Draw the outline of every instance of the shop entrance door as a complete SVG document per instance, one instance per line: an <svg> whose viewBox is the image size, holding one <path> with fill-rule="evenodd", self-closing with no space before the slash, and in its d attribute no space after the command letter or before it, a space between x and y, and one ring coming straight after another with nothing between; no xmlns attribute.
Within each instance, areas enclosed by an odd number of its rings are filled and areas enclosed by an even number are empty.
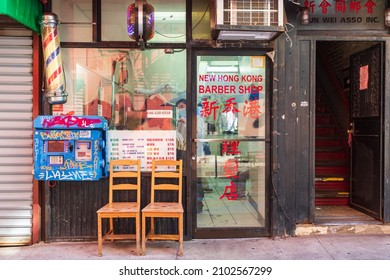
<svg viewBox="0 0 390 280"><path fill-rule="evenodd" d="M351 191L350 200L351 206L378 219L382 219L383 199L383 112L382 108L383 100L383 45L379 44L351 56L351 110L352 132L351 165Z"/></svg>
<svg viewBox="0 0 390 280"><path fill-rule="evenodd" d="M267 162L269 147L268 134L268 89L267 78L268 60L266 55L253 54L227 55L225 50L223 57L217 52L197 53L196 88L192 88L196 95L196 100L192 100L196 107L196 115L195 119L197 130L193 138L196 148L192 160L196 162L196 207L197 211L195 220L196 224L194 234L195 238L267 236L267 178Z"/></svg>

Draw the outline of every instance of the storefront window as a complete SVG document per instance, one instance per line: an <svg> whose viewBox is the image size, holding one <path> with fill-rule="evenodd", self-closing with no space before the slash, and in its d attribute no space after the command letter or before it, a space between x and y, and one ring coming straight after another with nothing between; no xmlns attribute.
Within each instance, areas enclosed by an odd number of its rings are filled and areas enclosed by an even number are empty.
<svg viewBox="0 0 390 280"><path fill-rule="evenodd" d="M92 42L92 29L93 25L92 6L92 0L77 0L73 1L52 1L52 9L54 13L56 13L59 18L60 22L59 26L60 30L61 41L66 42Z"/></svg>
<svg viewBox="0 0 390 280"><path fill-rule="evenodd" d="M264 227L266 214L265 199L265 193L266 141L266 123L265 119L267 110L266 77L266 56L197 56L197 134L195 141L197 145L197 228L224 227Z"/></svg>
<svg viewBox="0 0 390 280"><path fill-rule="evenodd" d="M173 53L166 54L163 50L131 50L62 48L62 52L68 97L68 101L64 104L52 106L52 115L66 114L102 116L108 120L110 132L109 137L116 139L115 150L109 150L112 158L129 158L135 156L143 161L144 171L148 169L147 165L152 158L161 157L173 159L178 158L184 158L184 151L186 147L186 54L185 50L177 50ZM137 142L139 146L133 146ZM146 161L147 156L150 160Z"/></svg>
<svg viewBox="0 0 390 280"><path fill-rule="evenodd" d="M157 43L185 43L186 39L186 1L180 0L149 0L146 2L154 7L154 35L150 42ZM127 14L128 6L136 2L134 0L130 1L126 0L102 0L102 41L131 41L127 32Z"/></svg>
<svg viewBox="0 0 390 280"><path fill-rule="evenodd" d="M92 42L94 39L92 35L94 24L98 24L98 22L93 22L93 13L92 0L75 0L71 1L52 1L52 11L58 15L60 21L61 37L61 42ZM154 21L153 32L153 37L149 41L153 43L186 43L186 1L180 0L149 0L146 2L153 7L153 17ZM101 0L100 14L95 15L101 19L101 34L98 34L102 41L133 41L129 38L128 31L128 6L137 2L134 0L130 1L126 0Z"/></svg>

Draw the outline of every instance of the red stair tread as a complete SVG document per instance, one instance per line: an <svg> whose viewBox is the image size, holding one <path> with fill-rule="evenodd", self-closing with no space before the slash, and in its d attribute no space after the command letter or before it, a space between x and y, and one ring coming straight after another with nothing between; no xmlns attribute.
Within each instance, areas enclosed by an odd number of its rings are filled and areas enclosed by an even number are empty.
<svg viewBox="0 0 390 280"><path fill-rule="evenodd" d="M350 187L350 185L349 181L333 182L317 182L319 181L315 182L315 189L318 190L332 190L345 191L349 191Z"/></svg>
<svg viewBox="0 0 390 280"><path fill-rule="evenodd" d="M350 174L349 159L349 149L346 143L346 139L342 139L347 135L339 135L335 121L329 109L332 105L326 103L326 96L317 91L316 99L315 156L315 205L349 205L349 195L350 185L349 178Z"/></svg>

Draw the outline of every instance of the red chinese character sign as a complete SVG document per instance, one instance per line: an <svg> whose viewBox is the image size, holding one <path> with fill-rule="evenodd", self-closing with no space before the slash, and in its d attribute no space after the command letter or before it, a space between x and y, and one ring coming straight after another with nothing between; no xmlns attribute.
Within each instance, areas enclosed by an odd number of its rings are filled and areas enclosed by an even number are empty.
<svg viewBox="0 0 390 280"><path fill-rule="evenodd" d="M197 84L199 116L209 127L207 134L230 134L237 133L241 136L264 137L264 127L259 126L264 123L263 119L265 111L264 107L265 85L265 56L247 56L239 59L230 57L222 57L225 61L221 61L219 57L217 61L201 61L202 65L200 68L205 70L197 74ZM235 66L226 66L230 64Z"/></svg>
<svg viewBox="0 0 390 280"><path fill-rule="evenodd" d="M222 176L228 179L229 184L225 186L224 190L220 198L221 199L225 198L225 197L229 200L234 200L245 197L245 193L239 192L236 182L238 181L239 175L239 165L237 157L227 157L223 164L222 171ZM221 152L225 155L234 155L242 153L238 149L239 141L225 141L221 143L224 146L224 150Z"/></svg>
<svg viewBox="0 0 390 280"><path fill-rule="evenodd" d="M248 155L250 148L247 142L242 145L241 140L250 137L256 139L263 139L265 135L266 56L224 56L218 57L212 56L201 58L198 62L197 89L197 139L202 139L197 145L199 164L202 168L197 168L199 176L206 177L206 174L215 174L216 182L220 189L218 193L220 200L226 199L230 201L246 197L245 180L242 174L248 174L248 167L243 164L240 159ZM216 156L214 166L210 161L210 154ZM205 143L211 148L208 154L203 147ZM210 144L206 141L211 137L218 141ZM207 171L214 167L216 168L215 172Z"/></svg>
<svg viewBox="0 0 390 280"><path fill-rule="evenodd" d="M302 5L309 8L309 24L300 26L301 29L314 30L384 30L385 26L384 21L385 1L381 0L303 0L305 1L300 1Z"/></svg>
<svg viewBox="0 0 390 280"><path fill-rule="evenodd" d="M267 102L267 55L228 56L208 55L206 56L197 56L196 93L196 136L194 140L196 147L196 179L196 193L197 227L264 227L265 207L265 146Z"/></svg>

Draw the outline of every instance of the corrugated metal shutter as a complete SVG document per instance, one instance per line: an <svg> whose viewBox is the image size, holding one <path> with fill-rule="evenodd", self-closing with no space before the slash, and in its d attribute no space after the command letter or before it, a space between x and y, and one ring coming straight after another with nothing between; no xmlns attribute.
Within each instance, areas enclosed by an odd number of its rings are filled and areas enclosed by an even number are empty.
<svg viewBox="0 0 390 280"><path fill-rule="evenodd" d="M18 31L0 31L0 246L17 245L26 245L32 243L32 210L33 178L32 174L33 156L32 136L33 131L32 108L33 104L32 47L32 31Z"/></svg>

